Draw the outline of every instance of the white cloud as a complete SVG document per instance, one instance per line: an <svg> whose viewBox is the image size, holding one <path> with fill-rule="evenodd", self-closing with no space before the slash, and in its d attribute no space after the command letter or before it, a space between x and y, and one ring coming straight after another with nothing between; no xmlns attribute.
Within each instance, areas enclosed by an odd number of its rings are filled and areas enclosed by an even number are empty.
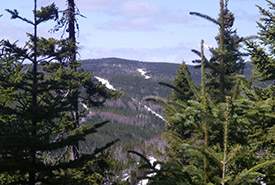
<svg viewBox="0 0 275 185"><path fill-rule="evenodd" d="M113 7L113 5L119 1L121 0L78 0L76 1L75 2L77 7L81 10L105 10ZM66 6L66 2L63 0L50 0L52 1L46 0L42 0L40 4L42 6L48 5L54 2L58 7L65 8Z"/></svg>
<svg viewBox="0 0 275 185"><path fill-rule="evenodd" d="M153 22L153 20L149 18L143 17L144 18L121 19L115 20L111 20L106 23L103 24L98 26L99 29L117 31L156 31L157 29Z"/></svg>
<svg viewBox="0 0 275 185"><path fill-rule="evenodd" d="M146 2L145 0L79 0L75 2L77 6L83 14L89 18L87 15L95 11L103 13L102 15L106 16L105 19L100 22L97 28L105 30L133 31L152 31L159 30L159 26L169 24L182 23L186 21L187 14L181 11L164 9L166 7L161 7L153 3ZM64 0L54 0L56 1L43 0L40 4L45 6L53 2L55 2L60 9L66 8Z"/></svg>
<svg viewBox="0 0 275 185"><path fill-rule="evenodd" d="M145 2L140 2L132 0L128 0L130 1L126 1L121 5L120 10L120 12L124 14L124 15L138 17L142 17L155 15L159 13L160 11L159 7L155 5Z"/></svg>
<svg viewBox="0 0 275 185"><path fill-rule="evenodd" d="M77 7L80 9L85 10L105 10L114 8L114 4L115 5L120 1L118 0L79 0L75 3L77 3Z"/></svg>
<svg viewBox="0 0 275 185"><path fill-rule="evenodd" d="M129 17L125 16L117 16L116 19L111 19L108 21L100 24L97 28L107 30L130 31L153 31L160 30L162 25L163 26L170 24L182 24L188 21L187 20L186 16L187 17L185 13L179 11L177 12L171 12L163 10L159 13L153 16L133 16Z"/></svg>

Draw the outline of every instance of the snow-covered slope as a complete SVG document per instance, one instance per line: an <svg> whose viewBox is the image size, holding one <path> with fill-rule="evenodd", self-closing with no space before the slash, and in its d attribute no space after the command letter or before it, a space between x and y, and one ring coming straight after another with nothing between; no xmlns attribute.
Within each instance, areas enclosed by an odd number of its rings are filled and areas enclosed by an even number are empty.
<svg viewBox="0 0 275 185"><path fill-rule="evenodd" d="M141 75L145 77L145 79L150 79L151 77L145 74L148 72L144 71L144 69L140 69L142 68L136 70L141 73Z"/></svg>
<svg viewBox="0 0 275 185"><path fill-rule="evenodd" d="M116 90L110 83L108 80L101 78L97 76L94 77L103 84L106 85L107 88L112 90Z"/></svg>
<svg viewBox="0 0 275 185"><path fill-rule="evenodd" d="M151 112L151 113L165 122L167 121L161 116L161 115L157 113L153 110L147 106L142 104L142 103L137 101L136 99L132 98L133 101L142 106L149 112Z"/></svg>

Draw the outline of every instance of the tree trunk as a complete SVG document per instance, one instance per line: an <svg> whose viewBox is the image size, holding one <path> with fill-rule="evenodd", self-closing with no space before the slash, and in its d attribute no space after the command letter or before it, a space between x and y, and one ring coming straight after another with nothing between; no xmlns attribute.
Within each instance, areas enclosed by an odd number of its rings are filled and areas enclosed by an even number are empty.
<svg viewBox="0 0 275 185"><path fill-rule="evenodd" d="M225 98L224 89L225 88L224 85L225 82L224 77L224 53L223 55L224 49L224 0L220 0L220 16L219 20L220 24L220 52L222 52L221 58L220 61L220 96L221 102L224 102L224 96Z"/></svg>
<svg viewBox="0 0 275 185"><path fill-rule="evenodd" d="M74 0L68 0L68 23L69 39L73 47L70 52L70 56L69 63L70 67L76 71L77 71L77 69L73 64L76 60L76 46L75 27L75 5ZM78 90L76 90L76 91L72 93L72 101L71 106L72 110L71 114L74 121L74 129L78 128L80 126L79 123L79 119L78 100ZM79 144L77 144L71 147L71 160L75 160L75 159L79 158Z"/></svg>
<svg viewBox="0 0 275 185"><path fill-rule="evenodd" d="M202 39L201 44L201 77L202 95L203 96L202 98L204 110L206 113L207 109L207 100L205 88L205 68L204 64L205 60L204 55L204 42ZM207 121L204 121L204 145L206 149L208 146L208 126ZM204 157L204 181L206 185L208 182L208 175L207 170L208 166L208 162L206 157Z"/></svg>
<svg viewBox="0 0 275 185"><path fill-rule="evenodd" d="M37 87L38 83L37 74L37 19L36 15L37 7L37 0L34 0L34 52L33 67L32 72L33 76L32 93L32 111L34 112L34 113L31 120L32 124L31 139L33 141L29 141L30 143L30 160L32 168L29 173L29 185L35 185L36 179L36 170L35 172L36 166L36 149L34 145L33 138L35 138L36 134L37 120L35 112L37 109Z"/></svg>

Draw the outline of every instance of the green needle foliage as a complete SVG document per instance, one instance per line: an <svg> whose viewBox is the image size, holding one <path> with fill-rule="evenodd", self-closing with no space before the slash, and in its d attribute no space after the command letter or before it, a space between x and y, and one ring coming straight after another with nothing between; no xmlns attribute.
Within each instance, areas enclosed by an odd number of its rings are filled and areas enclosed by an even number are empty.
<svg viewBox="0 0 275 185"><path fill-rule="evenodd" d="M257 102L262 105L255 105L248 100L241 96L235 100L229 96L226 96L226 102L213 104L211 98L203 91L198 93L191 80L188 80L190 88L196 96L196 99L188 100L187 103L182 102L164 103L166 107L166 111L174 112L174 119L180 118L185 123L190 123L192 131L191 137L184 139L180 138L172 132L167 135L167 140L174 144L169 147L174 151L174 156L168 156L167 162L157 162L150 164L147 160L147 165L143 166L147 171L147 178L150 184L223 184L259 184L266 174L261 171L263 168L272 167L275 162L273 159L265 160L261 161L256 151L253 147L253 143L249 140L250 136L254 134L250 128L254 124L255 118L253 113L257 111L261 111L269 106L271 102ZM157 170L156 165L161 163L161 168ZM217 136L221 134L224 137L220 140ZM186 78L189 79L187 70L185 72ZM217 125L221 125L223 129L221 131ZM240 136L242 136L239 140L235 138ZM202 79L204 74L202 69ZM269 115L261 115L265 117ZM137 154L144 158L141 154Z"/></svg>
<svg viewBox="0 0 275 185"><path fill-rule="evenodd" d="M93 153L82 153L77 159L71 160L68 152L71 146L77 145L81 141L85 141L86 136L90 134L96 133L98 128L104 126L108 121L87 126L81 123L76 129L74 124L75 122L71 115L71 105L74 100L74 96L69 95L77 93L79 102L89 107L102 105L108 99L114 99L120 95L117 92L108 90L101 84L93 79L90 73L65 67L68 54L75 46L70 40L66 39L57 40L53 38L46 39L42 37L38 37L38 26L43 23L50 20L57 20L58 16L58 10L54 4L36 10L36 0L34 2L34 20L32 21L19 15L18 10L8 10L14 19L19 19L34 27L34 34L27 33L29 40L23 48L19 47L16 43L12 43L8 41L1 41L0 66L1 66L0 75L0 182L2 184L27 184L31 185L38 184L94 184L101 178L105 178L102 172L105 168L98 169L96 166L103 164L98 159L99 155L117 141L111 142L100 148L95 149ZM87 110L80 112L79 115L86 119ZM73 65L80 66L76 61ZM95 170L83 170L90 168Z"/></svg>
<svg viewBox="0 0 275 185"><path fill-rule="evenodd" d="M206 74L207 83L207 88L209 88L209 95L211 95L212 99L216 101L224 101L224 98L227 95L232 96L231 91L235 85L235 81L234 79L235 75L242 73L242 71L245 65L243 58L242 58L245 54L240 51L242 43L244 39L239 37L237 34L237 30L233 28L235 19L234 15L228 8L228 1L221 1L221 9L220 14L218 19L212 18L206 15L200 13L194 12L190 12L191 15L195 15L205 19L219 26L219 33L216 37L216 40L219 47L217 48L210 48L211 56L210 60L205 60L205 67L209 70ZM202 60L195 60L192 62L200 64ZM193 49L192 51L200 56L200 52ZM223 98L219 99L221 95Z"/></svg>
<svg viewBox="0 0 275 185"><path fill-rule="evenodd" d="M251 63L253 64L254 68L253 72L255 76L250 81L245 90L246 94L249 99L249 103L255 108L250 111L248 115L250 119L254 119L254 123L252 128L254 132L251 135L251 142L253 145L255 151L257 151L261 161L272 160L274 159L274 124L275 118L274 109L275 99L274 101L275 93L275 88L274 84L275 76L274 44L275 22L275 6L274 2L267 0L268 10L258 6L260 12L262 16L259 22L257 22L259 29L257 39L246 42L249 54L251 57ZM274 183L274 179L275 165L265 167L262 172L266 173L262 180L268 184ZM270 85L266 85L268 82Z"/></svg>
<svg viewBox="0 0 275 185"><path fill-rule="evenodd" d="M241 55L237 48L238 44L236 45L226 41L227 37L222 35L226 33L226 29L233 25L232 16L229 16L227 9L223 9L223 5L227 6L228 1L221 0L221 10L219 22L208 17L198 13L191 13L207 19L217 24L222 28L224 24L223 32L220 28L220 33L219 42L223 38L223 41L217 51L217 55L213 55L212 63L207 61L204 56L203 47L203 42L201 51L197 52L201 57L201 90L195 87L184 64L182 68L185 75L182 79L185 84L187 81L188 87L192 92L193 96L186 99L175 99L165 102L159 99L155 99L164 105L168 129L165 134L169 145L166 156L167 160L164 162L147 163L145 167L147 170L147 174L146 178L149 179L149 184L211 184L234 185L238 184L247 185L259 184L263 183L270 184L274 183L275 160L274 155L274 109L275 105L274 94L274 84L270 85L266 88L258 87L255 82L259 81L264 82L268 80L274 81L274 51L274 16L275 4L268 0L269 10L265 10L259 7L264 18L261 18L259 25L260 29L258 41L247 42L248 50L255 68L255 77L247 81L242 75L235 75L242 65L238 63ZM220 77L218 83L222 83L221 76L224 75L224 93L221 88L221 84L215 86L211 83L213 79L207 76L204 69L215 63L217 75L212 78ZM220 93L221 99L213 95ZM157 169L155 164L160 164L161 168ZM235 67L232 71L228 66ZM209 68L211 74L213 68ZM231 18L227 20L227 15ZM230 84L226 82L230 79ZM186 137L185 133L190 134ZM183 128L187 130L178 129Z"/></svg>

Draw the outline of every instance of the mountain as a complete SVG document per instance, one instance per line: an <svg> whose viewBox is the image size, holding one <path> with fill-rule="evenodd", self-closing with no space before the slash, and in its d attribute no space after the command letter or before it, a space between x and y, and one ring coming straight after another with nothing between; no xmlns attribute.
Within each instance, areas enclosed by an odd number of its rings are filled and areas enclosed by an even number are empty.
<svg viewBox="0 0 275 185"><path fill-rule="evenodd" d="M157 63L136 61L116 58L106 58L102 59L82 60L82 68L86 71L91 72L97 80L106 85L107 88L114 89L118 91L123 92L123 96L118 100L114 102L106 102L105 107L95 110L91 110L93 116L88 123L92 124L98 121L107 120L111 122L99 130L99 131L94 138L88 138L88 145L93 148L104 144L117 138L121 140L119 145L130 147L144 145L145 148L152 144L154 139L160 141L160 134L163 130L165 121L162 115L162 106L156 103L143 101L147 96L157 96L166 99L172 92L171 88L159 85L159 82L172 83L173 78L176 76L179 64L165 63ZM192 79L196 85L200 85L200 69L193 66L188 66ZM251 65L248 65L243 73L247 76L251 76ZM155 146L159 149L162 146ZM159 143L159 145L163 145L163 143Z"/></svg>
<svg viewBox="0 0 275 185"><path fill-rule="evenodd" d="M104 127L100 129L94 138L88 138L89 147L93 148L115 139L119 138L121 146L127 144L136 146L141 144L149 140L159 138L161 132L164 128L164 120L161 113L162 107L156 103L143 101L146 96L157 96L163 98L165 98L171 94L171 89L162 86L157 83L162 82L171 83L176 74L179 64L161 63L154 63L135 61L116 58L107 58L105 59L95 59L82 61L82 68L86 71L91 72L101 83L106 84L106 88L115 89L123 94L123 96L115 102L106 102L105 107L92 111L93 116L89 123L92 124L95 122L105 120L110 120L110 122Z"/></svg>

